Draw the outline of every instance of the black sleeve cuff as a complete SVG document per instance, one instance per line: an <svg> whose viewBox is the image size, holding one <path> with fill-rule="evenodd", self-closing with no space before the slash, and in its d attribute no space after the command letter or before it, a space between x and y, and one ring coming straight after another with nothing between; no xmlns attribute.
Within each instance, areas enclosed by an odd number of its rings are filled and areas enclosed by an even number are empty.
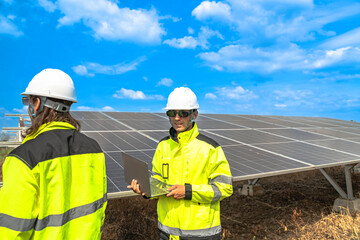
<svg viewBox="0 0 360 240"><path fill-rule="evenodd" d="M183 199L187 200L191 200L192 198L192 185L187 183L185 183L185 198Z"/></svg>
<svg viewBox="0 0 360 240"><path fill-rule="evenodd" d="M150 199L151 197L145 195L141 196L145 199Z"/></svg>

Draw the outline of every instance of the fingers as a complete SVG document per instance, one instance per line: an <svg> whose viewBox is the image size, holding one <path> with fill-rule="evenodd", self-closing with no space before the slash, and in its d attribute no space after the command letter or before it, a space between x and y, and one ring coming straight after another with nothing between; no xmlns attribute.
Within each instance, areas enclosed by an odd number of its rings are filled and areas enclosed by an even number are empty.
<svg viewBox="0 0 360 240"><path fill-rule="evenodd" d="M140 186L137 181L136 179L133 179L130 185L127 186L128 189L132 189L133 191L134 192L138 194L145 195L145 193L141 192L140 187Z"/></svg>

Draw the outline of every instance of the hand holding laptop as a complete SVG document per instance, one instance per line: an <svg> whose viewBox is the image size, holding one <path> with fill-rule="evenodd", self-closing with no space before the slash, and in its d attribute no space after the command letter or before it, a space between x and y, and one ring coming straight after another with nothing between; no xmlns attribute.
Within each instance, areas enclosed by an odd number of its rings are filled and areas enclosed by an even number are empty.
<svg viewBox="0 0 360 240"><path fill-rule="evenodd" d="M141 193L140 186L137 181L136 179L133 179L130 185L127 186L128 189L132 189L134 192L143 196L147 194L142 192Z"/></svg>

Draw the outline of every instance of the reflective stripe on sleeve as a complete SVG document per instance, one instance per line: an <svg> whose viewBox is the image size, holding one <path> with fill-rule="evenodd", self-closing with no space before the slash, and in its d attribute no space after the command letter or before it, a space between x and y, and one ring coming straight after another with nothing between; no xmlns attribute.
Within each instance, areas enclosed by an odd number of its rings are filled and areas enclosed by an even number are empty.
<svg viewBox="0 0 360 240"><path fill-rule="evenodd" d="M28 231L35 228L36 231L40 231L47 227L58 227L63 225L74 219L88 215L93 213L102 208L104 203L107 201L107 193L103 197L89 204L73 208L62 214L50 215L42 219L30 219L18 218L5 214L0 214L0 226L8 228L17 231L23 232Z"/></svg>
<svg viewBox="0 0 360 240"><path fill-rule="evenodd" d="M220 190L216 184L215 183L211 183L213 184L209 184L211 185L214 192L214 196L212 202L213 203L219 201L222 195L221 191Z"/></svg>
<svg viewBox="0 0 360 240"><path fill-rule="evenodd" d="M194 230L184 230L177 228L169 227L164 225L159 222L158 223L158 228L166 233L177 236L186 237L206 237L214 235L221 232L221 225L216 226L211 228L202 229Z"/></svg>
<svg viewBox="0 0 360 240"><path fill-rule="evenodd" d="M223 183L230 185L232 185L232 177L230 176L224 175L220 175L214 178L209 181L209 184L213 184L214 182Z"/></svg>
<svg viewBox="0 0 360 240"><path fill-rule="evenodd" d="M35 222L36 222L36 218L32 219L26 219L18 218L5 214L0 213L0 227L4 227L15 231L19 231L23 232L28 231L34 228Z"/></svg>

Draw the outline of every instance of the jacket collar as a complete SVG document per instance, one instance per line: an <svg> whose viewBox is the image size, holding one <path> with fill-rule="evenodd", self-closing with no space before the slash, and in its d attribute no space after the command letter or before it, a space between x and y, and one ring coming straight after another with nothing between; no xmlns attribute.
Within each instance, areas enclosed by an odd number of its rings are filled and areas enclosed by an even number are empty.
<svg viewBox="0 0 360 240"><path fill-rule="evenodd" d="M49 123L42 124L36 132L30 135L26 136L22 143L24 143L30 140L35 138L40 134L44 132L53 130L58 129L66 129L70 130L72 129L76 129L74 126L68 123L64 122L55 122L57 121Z"/></svg>
<svg viewBox="0 0 360 240"><path fill-rule="evenodd" d="M176 131L172 126L169 131L170 137L172 140L176 141L176 137L177 138L178 143L183 144L181 143L186 143L191 141L198 136L199 133L198 128L196 123L194 121L192 129L188 131L182 132L178 134L177 133Z"/></svg>

